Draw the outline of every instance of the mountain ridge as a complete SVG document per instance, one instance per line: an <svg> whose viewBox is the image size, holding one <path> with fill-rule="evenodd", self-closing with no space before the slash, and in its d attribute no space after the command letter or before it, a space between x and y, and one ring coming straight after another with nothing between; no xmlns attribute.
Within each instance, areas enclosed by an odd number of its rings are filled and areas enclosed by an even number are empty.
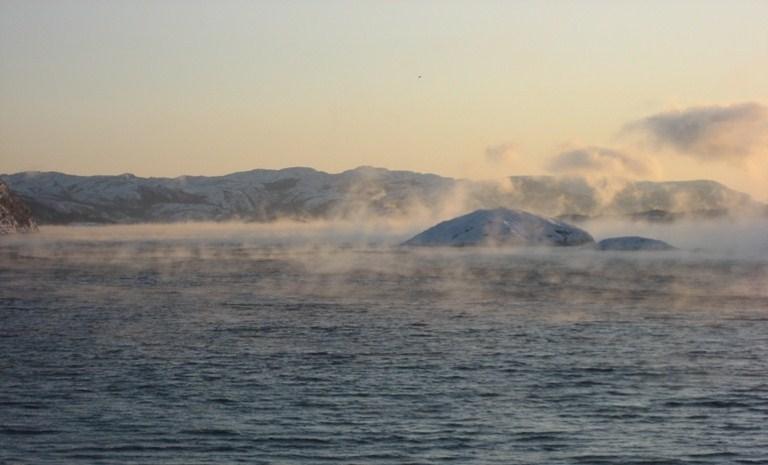
<svg viewBox="0 0 768 465"><path fill-rule="evenodd" d="M368 217L402 218L417 215L427 218L439 218L481 208L517 208L548 216L642 216L645 212L658 211L678 215L695 211L730 212L738 210L763 209L767 207L748 196L712 180L672 181L640 181L616 183L573 177L533 176L513 176L497 180L479 181L446 177L434 174L361 166L337 173L328 173L309 167L291 167L278 170L256 169L215 176L140 177L132 174L83 176L51 171L24 172L0 175L26 203L41 224L164 222L241 220L262 222L283 219L306 221L317 219L358 219Z"/></svg>

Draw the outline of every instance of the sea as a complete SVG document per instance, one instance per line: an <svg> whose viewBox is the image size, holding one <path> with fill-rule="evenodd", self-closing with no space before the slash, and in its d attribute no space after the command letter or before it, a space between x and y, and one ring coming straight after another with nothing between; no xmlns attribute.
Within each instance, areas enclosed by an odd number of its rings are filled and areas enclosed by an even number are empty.
<svg viewBox="0 0 768 465"><path fill-rule="evenodd" d="M186 225L182 227L49 227L38 234L0 238L0 464L645 464L766 464L768 453L768 248L707 250L706 243L670 252L600 252L584 248L528 249L411 249L397 246L400 236L368 231L335 231L328 225L299 234L288 228L263 229L247 226ZM720 242L733 245L739 237L723 234Z"/></svg>

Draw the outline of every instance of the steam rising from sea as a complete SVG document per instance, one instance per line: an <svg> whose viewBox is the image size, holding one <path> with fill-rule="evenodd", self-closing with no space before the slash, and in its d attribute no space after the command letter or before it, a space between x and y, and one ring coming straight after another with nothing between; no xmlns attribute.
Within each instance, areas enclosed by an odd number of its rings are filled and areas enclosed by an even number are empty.
<svg viewBox="0 0 768 465"><path fill-rule="evenodd" d="M733 222L694 222L657 225L599 221L582 225L598 239L619 234L640 234L666 240L680 249L672 252L613 253L580 248L470 248L418 249L397 246L427 225L404 222L342 223L211 224L44 227L39 234L3 237L0 249L0 463L318 463L447 463L756 463L766 455L764 431L768 400L764 374L768 371L768 225L764 219Z"/></svg>
<svg viewBox="0 0 768 465"><path fill-rule="evenodd" d="M369 248L397 250L399 244L431 225L427 218L415 220L320 221L306 222L282 221L268 223L217 222L203 223L146 224L97 226L44 226L39 234L8 236L0 245L7 249L20 249L32 254L43 254L56 251L66 252L68 246L109 243L113 246L100 250L108 256L130 258L138 247L154 244L159 248L154 251L171 259L178 254L185 255L187 249L194 249L196 254L216 253L216 249L223 244L231 246L239 245L248 249L277 248L288 250L310 250L342 248ZM685 252L757 259L768 257L768 218L743 217L658 223L607 218L585 222L580 225L598 240L612 236L635 235L646 236L666 241ZM502 250L496 248L495 253L529 253L525 249ZM548 252L559 253L563 250L553 249Z"/></svg>
<svg viewBox="0 0 768 465"><path fill-rule="evenodd" d="M405 222L358 223L331 222L254 224L250 223L206 223L105 226L45 227L40 234L15 236L4 242L1 250L6 268L54 269L60 266L73 267L80 272L107 267L134 269L148 267L159 276L173 277L201 266L227 274L247 273L261 278L252 282L252 289L285 298L308 296L349 299L391 293L387 298L401 298L399 287L427 283L434 299L474 296L483 301L538 293L553 299L602 303L603 296L614 302L641 288L646 300L668 299L670 304L694 294L768 296L768 285L765 270L768 265L768 220L743 220L737 221L697 221L660 224L608 221L586 223L584 227L598 239L620 235L643 235L667 241L677 247L677 251L626 253L597 251L589 247L559 248L407 248L398 245L421 229ZM88 294L101 291L90 282L56 292ZM263 277L261 265L281 264L276 272ZM199 291L209 293L215 291L215 282L201 282ZM224 295L232 290L226 287L216 291ZM26 283L21 282L18 292L23 294ZM387 283L398 287L389 289L381 286ZM588 286L572 285L583 280Z"/></svg>

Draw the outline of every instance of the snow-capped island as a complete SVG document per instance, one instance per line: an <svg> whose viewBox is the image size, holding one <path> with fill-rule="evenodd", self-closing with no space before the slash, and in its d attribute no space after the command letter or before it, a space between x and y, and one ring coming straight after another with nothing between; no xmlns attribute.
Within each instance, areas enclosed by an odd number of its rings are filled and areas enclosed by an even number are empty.
<svg viewBox="0 0 768 465"><path fill-rule="evenodd" d="M676 248L665 242L660 240L636 236L624 236L609 238L599 241L596 246L597 249L603 251L658 251L675 250Z"/></svg>
<svg viewBox="0 0 768 465"><path fill-rule="evenodd" d="M558 220L546 218L523 211L503 208L480 210L437 224L401 244L407 246L572 246L594 243L592 236L584 230Z"/></svg>

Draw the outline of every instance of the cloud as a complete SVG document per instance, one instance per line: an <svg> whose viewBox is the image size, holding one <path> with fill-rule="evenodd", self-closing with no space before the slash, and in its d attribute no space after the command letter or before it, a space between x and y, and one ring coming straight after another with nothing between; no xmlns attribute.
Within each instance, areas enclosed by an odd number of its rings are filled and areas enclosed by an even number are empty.
<svg viewBox="0 0 768 465"><path fill-rule="evenodd" d="M505 143L487 147L485 151L485 157L487 162L494 164L505 164L511 162L515 156L517 148L514 144L509 143Z"/></svg>
<svg viewBox="0 0 768 465"><path fill-rule="evenodd" d="M460 162L461 177L478 180L504 179L506 183L506 177L512 174L523 172L528 169L529 160L522 156L520 146L516 143L507 141L493 145L486 146L482 152L472 154Z"/></svg>
<svg viewBox="0 0 768 465"><path fill-rule="evenodd" d="M768 108L757 103L749 102L725 106L716 106L694 107L682 110L659 113L628 124L624 129L624 133L632 133L641 136L641 141L655 150L670 149L682 154L708 161L719 160L741 160L761 152L768 152Z"/></svg>
<svg viewBox="0 0 768 465"><path fill-rule="evenodd" d="M559 174L570 174L591 175L632 177L649 176L652 172L651 167L646 163L613 149L594 146L589 146L563 152L555 156L548 164L549 171Z"/></svg>

